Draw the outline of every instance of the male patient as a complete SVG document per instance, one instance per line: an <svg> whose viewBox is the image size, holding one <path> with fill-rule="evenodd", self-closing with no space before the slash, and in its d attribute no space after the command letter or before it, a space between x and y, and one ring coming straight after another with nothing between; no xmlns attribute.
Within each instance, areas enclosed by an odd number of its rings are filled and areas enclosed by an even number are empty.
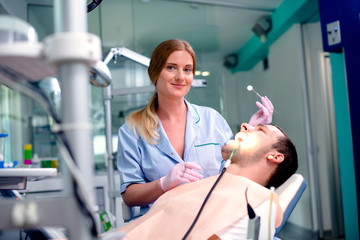
<svg viewBox="0 0 360 240"><path fill-rule="evenodd" d="M246 239L247 235L248 219L245 191L250 205L255 209L255 213L262 216L262 221L269 221L269 209L276 209L272 219L275 224L272 228L270 239L274 236L275 227L280 225L282 218L282 210L278 203L276 194L272 195L269 186L278 187L283 183L297 170L298 164L296 148L286 134L278 127L271 125L260 125L253 127L247 124L242 124L241 131L237 133L234 140L230 140L222 149L223 159L228 160L233 150L237 147L231 159L231 164L216 186L204 208L202 213L187 239ZM156 201L147 214L119 229L127 234L124 239L182 239L194 220L206 196L219 175L191 183L183 184L165 193Z"/></svg>

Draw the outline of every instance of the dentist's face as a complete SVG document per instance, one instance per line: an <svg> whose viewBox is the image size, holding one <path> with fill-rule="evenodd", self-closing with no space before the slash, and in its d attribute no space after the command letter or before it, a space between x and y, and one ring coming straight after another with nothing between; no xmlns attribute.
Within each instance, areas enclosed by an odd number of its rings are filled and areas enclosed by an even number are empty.
<svg viewBox="0 0 360 240"><path fill-rule="evenodd" d="M191 55L187 51L183 50L177 50L170 54L161 72L156 85L157 92L159 96L163 96L168 98L175 97L183 97L187 94L190 89L193 79L194 75L193 70L193 60Z"/></svg>
<svg viewBox="0 0 360 240"><path fill-rule="evenodd" d="M279 137L284 136L284 135L277 127L270 125L258 125L254 127L248 124L241 124L241 131L236 134L234 140L230 140L223 148L222 151L224 159L227 160L232 151L235 147L239 147L234 155L233 160L240 160L245 163L252 162L260 159L266 156L267 153L271 150L273 145L277 142Z"/></svg>

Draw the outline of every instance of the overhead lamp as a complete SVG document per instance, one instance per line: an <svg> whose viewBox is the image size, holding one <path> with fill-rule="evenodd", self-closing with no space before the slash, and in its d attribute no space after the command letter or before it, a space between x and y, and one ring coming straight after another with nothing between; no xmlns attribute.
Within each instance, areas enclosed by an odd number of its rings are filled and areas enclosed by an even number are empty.
<svg viewBox="0 0 360 240"><path fill-rule="evenodd" d="M92 67L90 71L90 82L95 86L99 86L103 87L108 86L111 82L111 74L109 69L106 65L112 60L116 61L118 57L124 57L147 67L149 66L150 60L149 58L135 52L124 47L114 47L116 48L111 48L109 52L103 61L97 61Z"/></svg>
<svg viewBox="0 0 360 240"><path fill-rule="evenodd" d="M41 57L42 49L42 44L38 42L38 36L34 28L26 22L18 18L6 15L0 15L0 74L12 79L13 80L21 80L36 81L56 74L56 69L53 67L46 64Z"/></svg>
<svg viewBox="0 0 360 240"><path fill-rule="evenodd" d="M38 41L38 36L34 28L24 20L8 15L0 15L0 77L4 77L12 81L24 81L36 82L48 77L53 77L57 75L57 70L55 66L47 62L45 58L52 58L58 53L49 52L44 54L44 44ZM92 85L103 87L108 86L111 82L111 76L110 71L106 65L101 60L90 65L90 81ZM47 54L50 56L45 56Z"/></svg>
<svg viewBox="0 0 360 240"><path fill-rule="evenodd" d="M99 61L95 63L90 70L90 83L95 86L103 87L108 86L111 82L111 74L109 69L106 64L102 61Z"/></svg>
<svg viewBox="0 0 360 240"><path fill-rule="evenodd" d="M208 71L204 71L200 74L203 76L209 76L210 74L210 72Z"/></svg>
<svg viewBox="0 0 360 240"><path fill-rule="evenodd" d="M140 64L146 67L149 67L150 62L150 58L149 58L131 50L127 48L123 47L114 47L116 48L111 48L109 52L105 58L103 62L106 64L107 64L113 59L116 63L117 58L120 57L124 57L135 62Z"/></svg>

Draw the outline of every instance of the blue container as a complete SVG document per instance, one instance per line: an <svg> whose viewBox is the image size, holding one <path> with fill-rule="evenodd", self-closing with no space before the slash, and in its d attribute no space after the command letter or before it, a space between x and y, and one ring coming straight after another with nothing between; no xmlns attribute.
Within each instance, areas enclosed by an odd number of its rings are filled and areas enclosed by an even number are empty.
<svg viewBox="0 0 360 240"><path fill-rule="evenodd" d="M5 133L0 133L0 168L4 168L5 158L5 137L6 137L9 135Z"/></svg>

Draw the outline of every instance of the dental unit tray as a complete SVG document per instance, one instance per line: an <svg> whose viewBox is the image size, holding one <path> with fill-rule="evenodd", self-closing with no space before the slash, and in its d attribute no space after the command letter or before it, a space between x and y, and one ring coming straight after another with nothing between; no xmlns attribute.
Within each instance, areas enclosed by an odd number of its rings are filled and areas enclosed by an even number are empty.
<svg viewBox="0 0 360 240"><path fill-rule="evenodd" d="M22 190L26 188L27 178L38 178L53 177L57 176L57 169L55 168L35 168L31 169L19 168L10 168L6 169L0 169L0 190Z"/></svg>

